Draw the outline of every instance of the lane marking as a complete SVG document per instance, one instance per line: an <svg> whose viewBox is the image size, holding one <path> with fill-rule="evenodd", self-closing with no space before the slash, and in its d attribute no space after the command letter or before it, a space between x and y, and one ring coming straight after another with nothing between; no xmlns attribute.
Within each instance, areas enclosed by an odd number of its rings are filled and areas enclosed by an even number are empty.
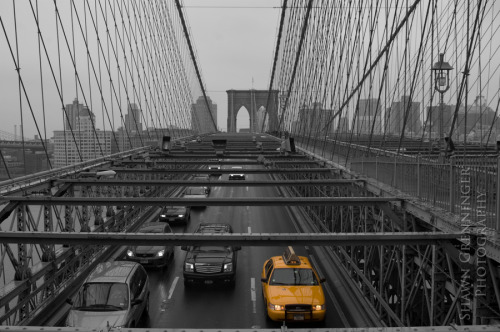
<svg viewBox="0 0 500 332"><path fill-rule="evenodd" d="M255 278L251 278L251 297L253 308L253 312L255 315L256 311L256 299L255 282Z"/></svg>
<svg viewBox="0 0 500 332"><path fill-rule="evenodd" d="M168 298L170 300L174 291L174 290L179 279L179 277L175 277L175 278L171 286L169 291Z"/></svg>
<svg viewBox="0 0 500 332"><path fill-rule="evenodd" d="M248 233L251 233L251 227L249 225L248 229Z"/></svg>

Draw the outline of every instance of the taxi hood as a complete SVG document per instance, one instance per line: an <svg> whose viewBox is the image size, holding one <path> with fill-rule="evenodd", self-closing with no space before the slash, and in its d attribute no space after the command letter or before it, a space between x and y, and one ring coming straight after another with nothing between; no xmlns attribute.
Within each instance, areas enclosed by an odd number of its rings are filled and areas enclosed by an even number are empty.
<svg viewBox="0 0 500 332"><path fill-rule="evenodd" d="M270 303L283 305L290 304L306 304L315 305L324 304L325 302L324 294L322 289L320 285L314 286L297 286L279 285L274 286L268 286L269 301Z"/></svg>

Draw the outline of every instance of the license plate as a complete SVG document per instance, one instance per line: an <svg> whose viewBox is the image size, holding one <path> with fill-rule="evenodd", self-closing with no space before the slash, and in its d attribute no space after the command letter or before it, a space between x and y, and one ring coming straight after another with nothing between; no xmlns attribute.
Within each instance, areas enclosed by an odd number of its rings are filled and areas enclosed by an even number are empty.
<svg viewBox="0 0 500 332"><path fill-rule="evenodd" d="M211 280L205 280L204 283L207 284L213 284L213 281Z"/></svg>
<svg viewBox="0 0 500 332"><path fill-rule="evenodd" d="M303 321L304 319L304 315L302 314L295 314L294 316L294 320L299 321Z"/></svg>
<svg viewBox="0 0 500 332"><path fill-rule="evenodd" d="M174 218L169 218L169 221L174 221L176 219Z"/></svg>
<svg viewBox="0 0 500 332"><path fill-rule="evenodd" d="M147 264L148 262L148 260L141 260L140 263L143 264Z"/></svg>

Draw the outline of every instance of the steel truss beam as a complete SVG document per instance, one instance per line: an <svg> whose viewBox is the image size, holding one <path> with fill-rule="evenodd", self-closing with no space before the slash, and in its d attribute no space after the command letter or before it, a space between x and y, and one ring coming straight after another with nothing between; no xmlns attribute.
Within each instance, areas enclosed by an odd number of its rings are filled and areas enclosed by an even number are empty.
<svg viewBox="0 0 500 332"><path fill-rule="evenodd" d="M271 180L263 181L237 181L223 180L206 181L184 180L130 180L108 179L61 179L56 181L60 183L79 185L110 186L133 186L137 185L150 186L204 186L208 185L225 187L230 186L244 186L246 187L259 186L328 186L351 185L358 182L363 182L363 179L355 180L287 180L275 181Z"/></svg>
<svg viewBox="0 0 500 332"><path fill-rule="evenodd" d="M290 198L260 197L234 198L215 198L199 199L195 198L191 199L170 197L54 197L34 196L28 197L14 196L0 197L0 202L17 202L29 205L71 205L75 206L90 205L96 206L100 205L155 206L175 205L194 206L281 206L300 205L304 206L311 205L341 205L345 206L354 205L375 205L401 201L403 199L396 197L314 197Z"/></svg>
<svg viewBox="0 0 500 332"><path fill-rule="evenodd" d="M203 166L210 165L262 165L262 162L256 161L254 157L253 160L229 160L227 157L223 160L214 161L204 160L166 160L163 157L160 161L153 158L152 160L146 161L142 160L138 161L132 160L133 161L127 160L121 161L122 164L127 165L144 165L145 163L152 162L157 166L168 165L201 165ZM309 165L313 165L318 166L318 162L313 161L309 160L276 160L272 163L279 164L292 164Z"/></svg>
<svg viewBox="0 0 500 332"><path fill-rule="evenodd" d="M27 243L88 245L92 244L109 245L163 245L167 243L171 245L204 245L257 246L279 246L296 245L323 246L327 245L344 246L358 245L360 246L408 244L434 244L459 238L462 234L420 232L420 233L397 232L389 233L347 233L343 234L323 233L316 234L292 233L273 234L269 233L236 233L219 235L215 234L181 233L158 234L144 233L104 233L86 232L74 233L46 232L6 232L0 232L0 243Z"/></svg>
<svg viewBox="0 0 500 332"><path fill-rule="evenodd" d="M263 169L257 169L245 168L236 170L234 169L221 169L214 171L207 168L162 168L158 167L154 168L119 168L113 167L112 170L118 173L159 173L166 174L173 173L196 174L210 174L216 172L220 174L230 174L235 172L249 174L259 174L282 173L324 173L329 174L333 171L328 168L313 168L291 169L284 169L280 168L270 169L269 168ZM179 162L178 166L182 166L183 164Z"/></svg>
<svg viewBox="0 0 500 332"><path fill-rule="evenodd" d="M500 329L500 325L489 325L459 326L454 324L447 326L431 326L409 327L405 328L399 327L375 327L353 328L321 328L321 332L411 332L476 332L498 332ZM168 328L127 328L126 331L135 332L163 332L167 331L172 332L258 332L275 332L279 329L264 329L260 328L246 329L204 329ZM74 327L55 327L19 326L4 326L10 332L95 332L96 328ZM302 332L319 331L319 329L310 329L294 328L289 331ZM105 329L108 332L119 332L125 329L109 327ZM290 330L284 324L280 331L286 331Z"/></svg>

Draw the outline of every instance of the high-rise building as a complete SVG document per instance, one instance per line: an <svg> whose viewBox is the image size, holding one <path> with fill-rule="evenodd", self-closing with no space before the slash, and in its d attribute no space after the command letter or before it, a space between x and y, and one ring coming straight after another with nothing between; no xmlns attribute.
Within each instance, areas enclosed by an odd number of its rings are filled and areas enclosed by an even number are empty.
<svg viewBox="0 0 500 332"><path fill-rule="evenodd" d="M112 132L104 132L94 128L95 124L95 115L86 107L82 105L75 99L72 105L67 105L67 121L65 130L54 131L54 167L61 167L109 155L112 153Z"/></svg>
<svg viewBox="0 0 500 332"><path fill-rule="evenodd" d="M378 99L360 99L358 105L358 109L357 116L355 120L355 132L358 134L371 134L373 129L373 134L380 134L382 129L381 124L381 107L380 103Z"/></svg>
<svg viewBox="0 0 500 332"><path fill-rule="evenodd" d="M125 126L126 130L129 134L133 134L144 131L143 130L141 120L141 109L134 103L130 103L132 104L129 104L127 109L127 113L125 116Z"/></svg>
<svg viewBox="0 0 500 332"><path fill-rule="evenodd" d="M421 134L422 124L420 117L420 103L412 101L409 96L402 96L401 101L392 103L390 108L386 109L385 119L386 133L398 136L401 135L404 127L404 134L410 136Z"/></svg>
<svg viewBox="0 0 500 332"><path fill-rule="evenodd" d="M76 130L79 121L79 117L81 112L84 108L84 105L79 103L77 98L75 98L72 104L67 104L65 107L65 114L66 118L65 125L65 130Z"/></svg>
<svg viewBox="0 0 500 332"><path fill-rule="evenodd" d="M203 96L201 96L197 99L196 103L192 104L191 111L191 123L193 132L200 134L214 132L218 131L217 130L216 126L217 122L217 105L211 101L211 100L208 96L207 98L210 109L210 113Z"/></svg>

